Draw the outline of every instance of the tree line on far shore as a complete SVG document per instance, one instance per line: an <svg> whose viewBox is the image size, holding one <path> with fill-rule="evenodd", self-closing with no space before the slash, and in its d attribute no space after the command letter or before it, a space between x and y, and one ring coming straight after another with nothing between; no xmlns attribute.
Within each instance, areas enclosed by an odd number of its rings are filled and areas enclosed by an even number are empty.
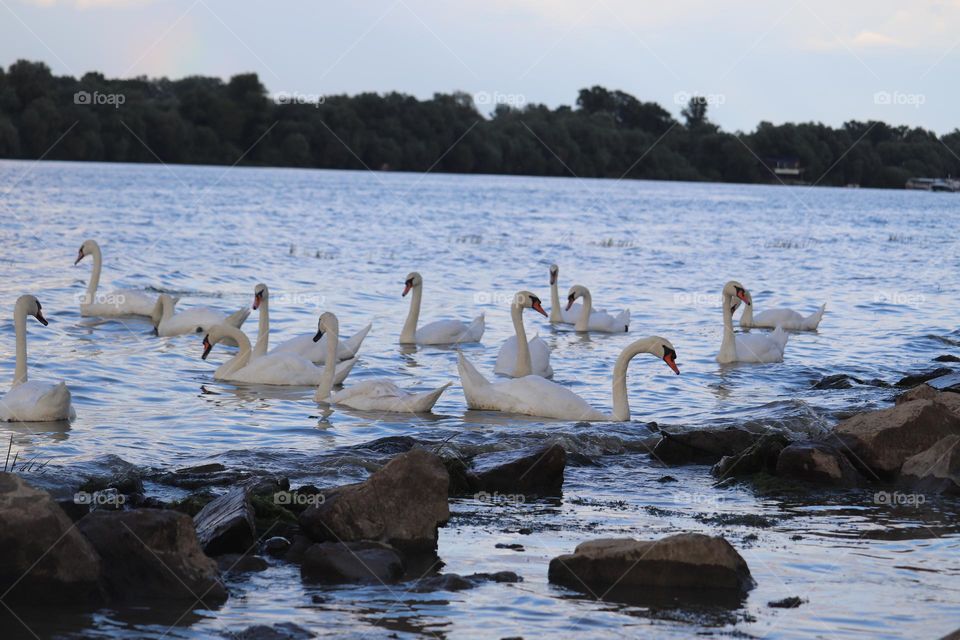
<svg viewBox="0 0 960 640"><path fill-rule="evenodd" d="M256 74L239 74L226 81L212 77L108 79L93 71L80 78L53 75L46 64L21 60L0 71L0 158L179 163L502 174L765 183L787 179L773 175L776 165L802 168L801 182L824 185L902 188L908 178L960 176L960 129L939 138L933 131L872 121L849 121L838 129L817 123L759 124L753 132L725 132L709 121L707 100L692 96L679 121L658 104L597 86L579 91L575 106L497 105L490 116L481 115L470 94L456 92L422 100L401 93L316 96L270 96Z"/></svg>

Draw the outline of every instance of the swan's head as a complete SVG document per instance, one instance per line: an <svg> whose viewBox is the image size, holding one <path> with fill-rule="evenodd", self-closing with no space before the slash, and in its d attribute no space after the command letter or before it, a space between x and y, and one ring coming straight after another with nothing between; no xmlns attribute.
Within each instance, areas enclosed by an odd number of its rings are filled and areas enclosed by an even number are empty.
<svg viewBox="0 0 960 640"><path fill-rule="evenodd" d="M19 297L15 306L24 308L27 315L34 316L42 325L47 326L48 322L44 317L42 313L42 306L38 299L35 296L27 294Z"/></svg>
<svg viewBox="0 0 960 640"><path fill-rule="evenodd" d="M80 247L78 252L78 256L75 261L75 265L79 263L83 258L94 253L98 247L96 240L89 239L84 241Z"/></svg>
<svg viewBox="0 0 960 640"><path fill-rule="evenodd" d="M731 300L730 310L732 314L738 308L741 301L751 306L752 302L749 293L738 281L729 281L725 286L723 290L724 301Z"/></svg>
<svg viewBox="0 0 960 640"><path fill-rule="evenodd" d="M550 286L557 284L558 276L559 272L559 268L557 264L551 264L549 268L550 280Z"/></svg>
<svg viewBox="0 0 960 640"><path fill-rule="evenodd" d="M408 294L410 290L416 287L420 287L422 284L422 279L421 275L417 272L412 272L407 275L405 282L405 287L401 297L404 297Z"/></svg>
<svg viewBox="0 0 960 640"><path fill-rule="evenodd" d="M659 337L655 337L653 346L651 347L650 352L659 357L678 375L680 374L676 361L677 354L675 349L671 343L664 338Z"/></svg>
<svg viewBox="0 0 960 640"><path fill-rule="evenodd" d="M331 332L339 333L339 325L337 317L332 312L323 312L318 321L318 330L313 338L313 342L317 342L322 338L325 333Z"/></svg>
<svg viewBox="0 0 960 640"><path fill-rule="evenodd" d="M216 344L226 337L226 334L223 327L219 324L210 327L203 340L203 345L204 349L202 355L202 359L206 360L212 349Z"/></svg>
<svg viewBox="0 0 960 640"><path fill-rule="evenodd" d="M262 283L260 283L255 286L254 293L254 300L252 306L252 310L257 310L264 301L268 299L268 289L266 285Z"/></svg>
<svg viewBox="0 0 960 640"><path fill-rule="evenodd" d="M548 316L542 306L541 300L535 295L528 291L520 291L515 295L513 304L521 308L531 308L546 317Z"/></svg>
<svg viewBox="0 0 960 640"><path fill-rule="evenodd" d="M577 298L583 297L589 295L589 292L587 288L581 285L574 285L569 290L567 299L568 303L566 309L569 311Z"/></svg>

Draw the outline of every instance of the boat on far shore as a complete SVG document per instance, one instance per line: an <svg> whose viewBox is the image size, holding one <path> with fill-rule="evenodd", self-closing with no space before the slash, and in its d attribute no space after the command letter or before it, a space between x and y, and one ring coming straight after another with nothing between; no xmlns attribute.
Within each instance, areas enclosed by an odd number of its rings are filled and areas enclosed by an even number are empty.
<svg viewBox="0 0 960 640"><path fill-rule="evenodd" d="M911 190L917 190L937 192L960 192L960 180L949 177L944 179L938 178L911 178L906 181L905 188Z"/></svg>

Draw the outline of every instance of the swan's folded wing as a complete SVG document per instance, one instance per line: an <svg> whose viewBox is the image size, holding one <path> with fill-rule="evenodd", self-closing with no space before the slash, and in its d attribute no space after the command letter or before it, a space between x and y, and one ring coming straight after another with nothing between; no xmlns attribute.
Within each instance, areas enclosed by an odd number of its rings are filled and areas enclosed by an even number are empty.
<svg viewBox="0 0 960 640"><path fill-rule="evenodd" d="M336 395L336 402L343 402L355 398L376 398L380 399L393 398L395 399L403 397L406 393L390 381L384 380L367 380L349 386L340 391Z"/></svg>

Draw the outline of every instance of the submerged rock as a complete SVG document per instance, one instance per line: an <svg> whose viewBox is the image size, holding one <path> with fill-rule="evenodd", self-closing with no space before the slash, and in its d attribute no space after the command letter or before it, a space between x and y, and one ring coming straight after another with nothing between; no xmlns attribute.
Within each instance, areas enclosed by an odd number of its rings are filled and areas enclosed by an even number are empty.
<svg viewBox="0 0 960 640"><path fill-rule="evenodd" d="M719 478L732 477L764 472L772 474L776 471L777 462L782 450L789 444L789 440L784 436L779 434L768 434L763 436L753 444L736 455L723 457L711 470L712 474Z"/></svg>
<svg viewBox="0 0 960 640"><path fill-rule="evenodd" d="M233 554L226 554L218 556L215 560L219 569L223 573L231 573L235 574L244 573L258 572L266 570L269 566L267 562L261 557L255 555Z"/></svg>
<svg viewBox="0 0 960 640"><path fill-rule="evenodd" d="M39 603L56 602L98 602L104 598L100 583L102 566L100 558L91 544L74 526L70 519L47 492L34 488L16 474L0 472L0 592L5 600Z"/></svg>
<svg viewBox="0 0 960 640"><path fill-rule="evenodd" d="M201 600L207 606L224 601L228 594L219 579L216 563L204 554L198 542L192 520L184 514L170 510L141 509L136 511L114 512L97 511L84 518L77 526L103 559L104 582L110 596L129 603L159 599Z"/></svg>
<svg viewBox="0 0 960 640"><path fill-rule="evenodd" d="M207 504L194 516L193 521L196 528L197 537L205 553L212 555L228 553L247 553L255 543L255 532L254 513L247 490L242 487L236 487Z"/></svg>
<svg viewBox="0 0 960 640"><path fill-rule="evenodd" d="M725 456L734 455L746 449L759 439L760 435L735 427L720 429L706 429L694 430L672 434L661 430L662 436L652 453L655 459L669 465L686 464L713 464Z"/></svg>
<svg viewBox="0 0 960 640"><path fill-rule="evenodd" d="M449 519L448 494L448 473L439 457L420 448L397 456L362 483L340 487L326 493L324 502L311 506L302 513L299 520L302 530L316 542L336 541L345 542L372 540L388 543L405 551L435 551L437 543L437 528Z"/></svg>
<svg viewBox="0 0 960 640"><path fill-rule="evenodd" d="M838 424L827 440L845 452L855 466L865 467L878 477L889 479L896 475L906 459L931 447L940 439L949 435L960 435L960 417L954 414L946 404L933 400L912 400L889 409L858 414Z"/></svg>
<svg viewBox="0 0 960 640"><path fill-rule="evenodd" d="M906 388L910 388L926 382L933 379L953 373L952 369L945 367L941 367L936 369L920 373L907 375L900 379L896 384L897 387Z"/></svg>
<svg viewBox="0 0 960 640"><path fill-rule="evenodd" d="M776 464L776 474L813 483L852 487L864 484L864 479L838 448L826 442L806 441L790 444L781 451Z"/></svg>
<svg viewBox="0 0 960 640"><path fill-rule="evenodd" d="M463 576L454 573L438 575L420 579L409 591L416 593L428 593L438 591L458 591L471 589L485 582L510 583L517 583L523 581L522 577L513 572L504 571L495 573L479 573Z"/></svg>
<svg viewBox="0 0 960 640"><path fill-rule="evenodd" d="M945 354L932 359L936 362L960 362L960 357L950 354Z"/></svg>
<svg viewBox="0 0 960 640"><path fill-rule="evenodd" d="M691 590L730 591L744 593L754 586L747 564L736 550L723 538L694 533L673 535L656 541L639 541L632 539L603 539L580 543L572 554L560 556L550 561L548 576L551 582L582 591L585 585L599 594L613 588L637 590L669 590L679 593Z"/></svg>
<svg viewBox="0 0 960 640"><path fill-rule="evenodd" d="M525 496L557 496L561 494L567 457L564 448L558 444L546 447L534 447L511 451L482 454L473 458L471 472L472 487L474 491L507 494L521 494Z"/></svg>
<svg viewBox="0 0 960 640"><path fill-rule="evenodd" d="M907 459L901 470L901 477L904 482L917 490L960 495L960 435L952 435L941 439L928 449Z"/></svg>
<svg viewBox="0 0 960 640"><path fill-rule="evenodd" d="M301 565L301 577L307 581L332 584L345 583L361 583L368 582L383 583L399 579L403 575L404 569L403 562L397 550L389 545L377 542L364 541L341 543L330 542L313 544L304 553Z"/></svg>
<svg viewBox="0 0 960 640"><path fill-rule="evenodd" d="M264 541L262 546L263 552L271 556L278 557L284 556L291 547L291 541L285 537L279 536L274 536Z"/></svg>
<svg viewBox="0 0 960 640"><path fill-rule="evenodd" d="M768 607L775 608L797 608L807 601L797 596L794 596L775 601L768 601Z"/></svg>
<svg viewBox="0 0 960 640"><path fill-rule="evenodd" d="M313 633L291 622L270 625L258 625L252 626L239 632L230 633L228 636L234 640L308 640L315 637Z"/></svg>

